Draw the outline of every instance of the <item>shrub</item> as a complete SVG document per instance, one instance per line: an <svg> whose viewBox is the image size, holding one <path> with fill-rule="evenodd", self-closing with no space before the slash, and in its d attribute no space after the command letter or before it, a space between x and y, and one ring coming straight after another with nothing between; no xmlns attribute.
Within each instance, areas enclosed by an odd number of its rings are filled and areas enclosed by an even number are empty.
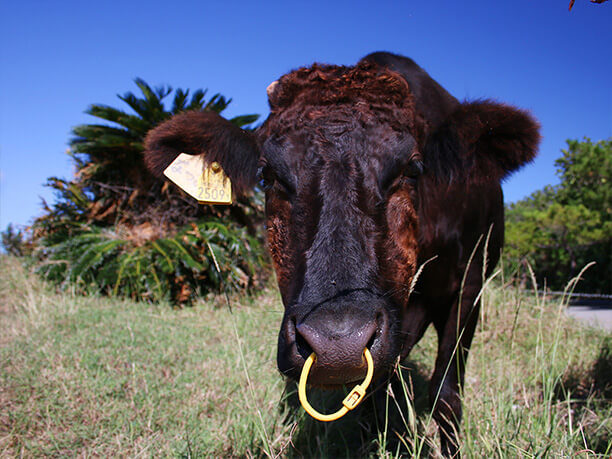
<svg viewBox="0 0 612 459"><path fill-rule="evenodd" d="M34 222L32 232L35 254L41 263L38 271L48 279L64 287L73 284L78 291L125 295L134 299L153 300L168 299L177 303L188 302L196 295L220 288L230 290L247 288L257 284L266 271L262 237L257 231L263 211L262 196L257 193L239 200L229 207L201 205L173 185L152 176L145 167L142 155L144 138L150 129L179 112L191 110L222 112L231 102L219 94L205 100L206 91L196 90L189 99L189 91L176 90L169 110L162 101L173 92L169 87L153 88L138 78L136 83L142 93L142 98L128 92L119 98L129 106L133 113L102 105L92 105L86 112L113 124L88 124L75 127L68 153L75 165L76 172L70 180L54 177L48 179L47 185L56 191L56 200L51 206L44 202L45 214ZM257 119L259 115L244 115L230 119L233 123L244 128Z"/></svg>

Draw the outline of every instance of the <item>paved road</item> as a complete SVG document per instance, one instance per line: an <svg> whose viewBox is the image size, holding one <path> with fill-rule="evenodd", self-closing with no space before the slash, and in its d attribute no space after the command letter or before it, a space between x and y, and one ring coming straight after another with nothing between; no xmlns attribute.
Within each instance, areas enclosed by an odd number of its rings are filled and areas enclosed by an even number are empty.
<svg viewBox="0 0 612 459"><path fill-rule="evenodd" d="M612 331L612 304L608 301L581 301L568 306L567 313L581 321L593 325L602 327L608 330Z"/></svg>

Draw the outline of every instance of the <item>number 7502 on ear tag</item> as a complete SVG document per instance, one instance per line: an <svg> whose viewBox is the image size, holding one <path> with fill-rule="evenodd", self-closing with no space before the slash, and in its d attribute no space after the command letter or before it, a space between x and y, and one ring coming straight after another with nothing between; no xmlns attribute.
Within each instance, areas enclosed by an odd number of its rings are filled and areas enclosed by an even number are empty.
<svg viewBox="0 0 612 459"><path fill-rule="evenodd" d="M214 162L205 167L202 156L189 155L182 152L164 171L164 175L168 178L188 194L203 204L227 205L232 204L232 199L231 182L224 172L220 164Z"/></svg>

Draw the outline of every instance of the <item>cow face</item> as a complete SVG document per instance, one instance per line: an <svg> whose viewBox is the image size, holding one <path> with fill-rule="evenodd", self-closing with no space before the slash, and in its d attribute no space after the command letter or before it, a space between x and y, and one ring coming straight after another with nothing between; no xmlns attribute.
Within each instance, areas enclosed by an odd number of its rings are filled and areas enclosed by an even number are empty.
<svg viewBox="0 0 612 459"><path fill-rule="evenodd" d="M310 377L310 382L330 386L354 382L365 375L364 348L370 348L376 370L381 371L394 362L400 351L402 341L399 326L415 270L417 254L417 220L415 208L418 174L421 170L419 146L422 128L415 114L413 98L407 83L396 73L370 63L362 63L354 67L316 65L287 74L268 88L271 115L255 134L238 128L212 112L185 112L160 125L147 136L145 158L150 169L159 176L181 151L202 155L206 162L219 161L239 194L252 188L258 179L266 194L266 224L269 248L276 272L285 309L279 337L278 366L283 373L297 378L307 356L313 352L318 356Z"/></svg>
<svg viewBox="0 0 612 459"><path fill-rule="evenodd" d="M269 248L274 264L285 309L278 342L278 367L284 374L297 377L305 359L313 352L318 356L309 381L324 385L338 385L361 379L365 372L363 349L368 347L373 356L376 370L388 367L399 354L401 339L398 328L401 312L405 307L416 263L416 182L420 161L411 95L405 81L388 71L374 71L367 66L352 68L314 66L285 76L269 92L272 113L259 133L261 141L260 179L266 194L266 224Z"/></svg>

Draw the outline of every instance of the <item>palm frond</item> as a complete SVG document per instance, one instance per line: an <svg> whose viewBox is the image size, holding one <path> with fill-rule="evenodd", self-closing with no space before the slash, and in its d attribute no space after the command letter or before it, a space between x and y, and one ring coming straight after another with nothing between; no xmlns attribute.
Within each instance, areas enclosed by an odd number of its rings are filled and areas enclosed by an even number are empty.
<svg viewBox="0 0 612 459"><path fill-rule="evenodd" d="M186 110L203 110L205 106L204 99L207 93L207 90L197 89L193 94L191 100L189 104L186 108ZM177 112L172 112L175 113Z"/></svg>
<svg viewBox="0 0 612 459"><path fill-rule="evenodd" d="M248 115L242 115L234 117L229 120L237 126L243 128L248 125L253 123L259 119L260 115L256 114L250 114Z"/></svg>
<svg viewBox="0 0 612 459"><path fill-rule="evenodd" d="M124 127L138 135L144 136L153 127L149 121L138 116L129 114L121 110L106 105L96 104L90 106L85 112L85 113L117 124Z"/></svg>
<svg viewBox="0 0 612 459"><path fill-rule="evenodd" d="M181 302L189 301L199 294L217 290L223 286L230 290L243 289L257 284L259 272L262 266L263 246L247 234L245 229L217 221L208 221L189 225L170 236L139 243L115 232L84 224L76 228L72 236L46 248L46 263L42 264L38 271L48 279L64 287L76 286L80 291L110 293L145 300L171 299ZM222 273L216 271L215 258ZM174 297L170 298L170 292L174 292Z"/></svg>
<svg viewBox="0 0 612 459"><path fill-rule="evenodd" d="M171 113L176 114L185 110L186 108L187 99L189 95L189 90L184 91L180 88L176 90L174 99L172 104Z"/></svg>
<svg viewBox="0 0 612 459"><path fill-rule="evenodd" d="M211 111L218 113L220 113L227 108L227 106L231 103L232 99L227 99L222 95L218 93L214 95L204 107L204 110Z"/></svg>

